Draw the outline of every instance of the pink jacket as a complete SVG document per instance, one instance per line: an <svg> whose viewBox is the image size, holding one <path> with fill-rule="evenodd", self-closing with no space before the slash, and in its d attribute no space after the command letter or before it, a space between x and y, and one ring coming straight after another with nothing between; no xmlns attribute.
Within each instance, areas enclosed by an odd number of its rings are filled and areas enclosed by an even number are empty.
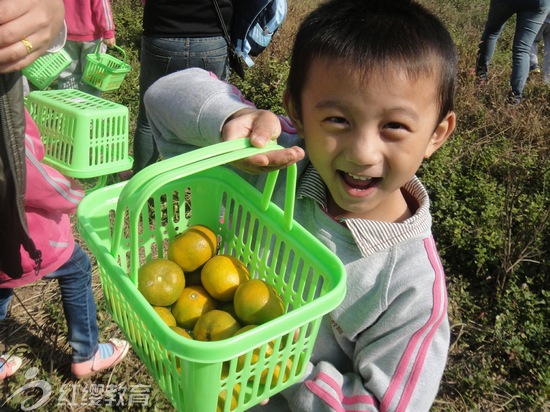
<svg viewBox="0 0 550 412"><path fill-rule="evenodd" d="M115 36L115 28L110 4L110 0L64 0L65 10L65 19L67 27L67 40L80 42L114 38Z"/></svg>
<svg viewBox="0 0 550 412"><path fill-rule="evenodd" d="M25 208L30 235L37 247L42 253L42 263L38 273L34 260L30 258L25 250L21 248L23 276L17 279L13 279L0 270L0 288L12 288L33 282L56 270L66 262L73 253L74 245L74 239L69 214L75 213L78 205L83 198L84 194L78 183L70 180L51 167L42 163L45 152L37 126L26 111L26 134L25 138L26 150L26 181Z"/></svg>

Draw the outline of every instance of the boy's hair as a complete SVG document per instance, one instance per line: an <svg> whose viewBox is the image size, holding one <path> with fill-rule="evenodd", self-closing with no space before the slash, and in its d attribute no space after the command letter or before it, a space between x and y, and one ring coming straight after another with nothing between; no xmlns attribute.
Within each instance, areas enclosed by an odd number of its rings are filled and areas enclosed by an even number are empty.
<svg viewBox="0 0 550 412"><path fill-rule="evenodd" d="M349 65L351 69L360 68L364 80L373 72L382 73L396 70L404 72L412 80L431 75L439 77L438 91L440 110L438 123L453 110L456 78L457 56L455 45L448 31L436 16L415 1L409 0L328 0L308 15L301 24L295 38L287 87L287 91L297 113L301 117L301 93L312 65L319 63L319 59L326 59L341 64Z"/></svg>

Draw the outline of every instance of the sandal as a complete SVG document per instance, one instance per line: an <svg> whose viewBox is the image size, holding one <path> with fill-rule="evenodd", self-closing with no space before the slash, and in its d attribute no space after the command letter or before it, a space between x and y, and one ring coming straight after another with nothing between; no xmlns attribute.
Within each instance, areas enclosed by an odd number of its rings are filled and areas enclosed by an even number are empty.
<svg viewBox="0 0 550 412"><path fill-rule="evenodd" d="M22 358L17 356L7 355L0 355L0 381L12 375L19 369L22 364Z"/></svg>
<svg viewBox="0 0 550 412"><path fill-rule="evenodd" d="M127 354L129 347L129 343L126 341L113 338L106 343L100 344L101 345L111 345L113 350L111 355L103 359L102 360L99 347L93 358L84 362L72 363L71 367L71 371L76 378L81 379L85 379L102 370L110 368L121 362Z"/></svg>

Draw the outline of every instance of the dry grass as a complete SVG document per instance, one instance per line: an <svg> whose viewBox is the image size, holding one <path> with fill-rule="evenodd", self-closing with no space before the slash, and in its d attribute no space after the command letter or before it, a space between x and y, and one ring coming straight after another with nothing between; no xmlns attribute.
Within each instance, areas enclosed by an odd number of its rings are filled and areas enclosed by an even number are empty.
<svg viewBox="0 0 550 412"><path fill-rule="evenodd" d="M51 397L47 404L39 408L40 411L70 411L79 412L105 409L110 410L154 410L153 405L159 410L172 410L171 406L136 355L131 349L125 361L111 370L82 381L75 380L70 373L71 349L66 340L66 325L62 310L62 304L57 282L42 280L32 284L17 288L6 320L0 323L0 353L8 353L21 356L24 360L21 372L37 370L38 374L31 379L26 379L25 373L18 373L8 380L0 382L0 411L10 411L16 405L22 405L23 399L27 398L26 405L30 407L39 400L43 393L38 390L27 389L20 401L5 403L10 396L29 382L43 380L52 385ZM125 339L123 334L112 320L106 308L99 278L99 272L92 256L93 268L93 278L92 285L98 309L98 323L100 330L100 340L104 341L112 337ZM87 394L94 385L106 397L108 388L118 387L119 398L110 406L105 398L101 400L102 407L93 404ZM134 406L128 406L129 398L128 392L139 385L144 385L149 398L137 401ZM75 238L86 248L75 229Z"/></svg>

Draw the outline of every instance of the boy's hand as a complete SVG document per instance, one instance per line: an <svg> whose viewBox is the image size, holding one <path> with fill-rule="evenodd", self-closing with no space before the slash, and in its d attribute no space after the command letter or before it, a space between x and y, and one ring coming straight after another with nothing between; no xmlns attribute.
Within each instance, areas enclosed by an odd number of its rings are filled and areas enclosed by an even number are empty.
<svg viewBox="0 0 550 412"><path fill-rule="evenodd" d="M281 132L281 128L280 121L274 113L264 110L260 110L252 108L247 108L237 112L230 117L225 124L222 130L222 141L226 141L235 139L249 137L252 145L258 147L264 147L272 140L276 140ZM304 158L304 152L302 148L295 146L294 147L276 150L265 153L252 156L233 163L234 166L248 173L262 173L285 168L295 163Z"/></svg>

